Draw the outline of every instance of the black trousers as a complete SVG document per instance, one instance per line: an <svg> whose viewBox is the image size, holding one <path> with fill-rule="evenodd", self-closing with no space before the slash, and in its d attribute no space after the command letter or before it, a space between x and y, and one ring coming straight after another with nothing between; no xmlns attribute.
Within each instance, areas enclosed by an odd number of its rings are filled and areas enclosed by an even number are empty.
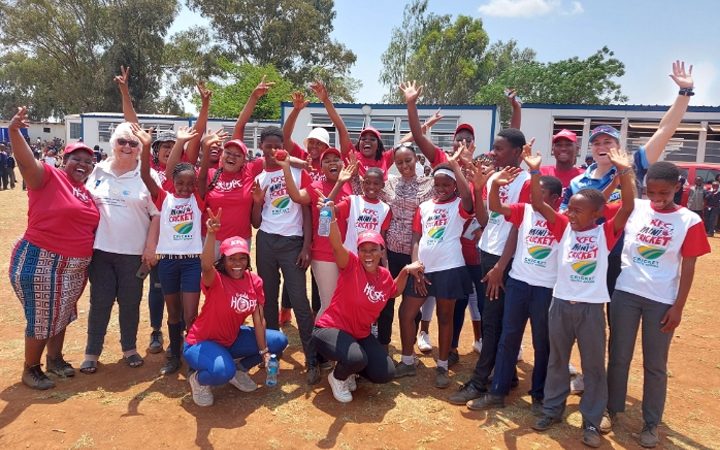
<svg viewBox="0 0 720 450"><path fill-rule="evenodd" d="M394 379L395 372L394 363L377 339L371 333L368 337L361 339L356 339L344 331L334 328L323 328L315 327L312 336L313 344L319 354L329 361L336 361L334 377L343 381L353 374L359 374L374 383L386 383Z"/></svg>

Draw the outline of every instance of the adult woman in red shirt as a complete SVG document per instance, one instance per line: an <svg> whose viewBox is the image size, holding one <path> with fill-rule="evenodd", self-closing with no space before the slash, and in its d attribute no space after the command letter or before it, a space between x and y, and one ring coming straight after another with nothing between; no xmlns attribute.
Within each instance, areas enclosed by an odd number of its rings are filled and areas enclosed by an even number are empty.
<svg viewBox="0 0 720 450"><path fill-rule="evenodd" d="M329 238L340 274L330 305L316 322L313 338L317 351L329 361L337 361L335 368L327 377L334 396L338 401L345 403L352 401L352 392L356 388L355 375L359 374L375 383L386 383L394 378L394 364L386 350L371 333L371 326L377 319L389 298L396 297L404 291L409 274L420 280L424 269L422 263L416 262L405 266L394 280L386 268L379 266L385 244L381 235L374 231L363 231L358 236L357 256L343 246L341 234L333 212ZM333 202L323 203L325 199L321 198L318 206L328 206L334 211Z"/></svg>
<svg viewBox="0 0 720 450"><path fill-rule="evenodd" d="M62 352L66 326L77 318L76 304L86 285L88 277L88 268L93 251L94 237L100 215L84 184L93 168L93 150L81 142L69 144L64 150L63 169L58 169L36 160L20 130L27 127L27 107L19 107L9 126L10 140L20 172L27 187L29 200L28 227L24 235L15 246L12 253L9 272L11 284L24 307L27 323L25 335L25 366L21 381L31 388L45 390L56 385L42 370L40 361L43 351L47 346L47 371L60 376L73 376L75 372L72 366L64 360ZM57 239L58 230L62 230L63 239Z"/></svg>

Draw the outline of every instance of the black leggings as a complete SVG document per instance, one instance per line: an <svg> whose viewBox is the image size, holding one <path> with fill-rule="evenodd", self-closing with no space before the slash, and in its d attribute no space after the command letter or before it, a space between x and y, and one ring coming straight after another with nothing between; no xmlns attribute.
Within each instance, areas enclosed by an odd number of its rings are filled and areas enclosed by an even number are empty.
<svg viewBox="0 0 720 450"><path fill-rule="evenodd" d="M322 328L316 327L311 335L317 352L330 361L337 361L334 371L335 378L339 380L345 380L351 375L357 373L374 383L386 383L394 379L395 370L393 361L375 337L371 333L368 337L361 339L356 339L344 331L334 328Z"/></svg>

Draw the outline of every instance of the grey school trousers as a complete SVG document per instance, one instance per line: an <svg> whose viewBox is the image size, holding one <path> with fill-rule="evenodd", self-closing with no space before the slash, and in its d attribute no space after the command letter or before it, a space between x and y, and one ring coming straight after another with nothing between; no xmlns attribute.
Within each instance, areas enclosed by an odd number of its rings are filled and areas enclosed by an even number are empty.
<svg viewBox="0 0 720 450"><path fill-rule="evenodd" d="M609 342L608 385L608 411L615 413L624 411L627 392L628 376L639 326L642 320L643 384L642 413L645 424L654 427L658 426L662 418L665 404L667 388L667 365L669 348L673 333L665 333L660 330L662 326L660 322L671 305L665 304L616 289L613 295L610 313L611 332Z"/></svg>
<svg viewBox="0 0 720 450"><path fill-rule="evenodd" d="M279 320L278 301L280 289L280 271L296 318L307 365L316 365L316 354L312 347L311 339L314 326L314 320L307 295L306 284L307 280L305 270L298 267L296 261L303 245L303 236L285 236L267 233L259 229L256 238L256 253L258 274L263 280L263 288L265 297L264 314L268 329L279 329Z"/></svg>
<svg viewBox="0 0 720 450"><path fill-rule="evenodd" d="M550 354L544 393L543 411L545 415L556 418L561 418L565 408L566 400L570 392L570 382L568 368L572 347L577 339L581 359L581 368L584 378L585 389L580 402L579 409L586 424L592 425L598 428L607 404L608 392L605 365L606 341L605 303L574 303L553 297L548 316Z"/></svg>

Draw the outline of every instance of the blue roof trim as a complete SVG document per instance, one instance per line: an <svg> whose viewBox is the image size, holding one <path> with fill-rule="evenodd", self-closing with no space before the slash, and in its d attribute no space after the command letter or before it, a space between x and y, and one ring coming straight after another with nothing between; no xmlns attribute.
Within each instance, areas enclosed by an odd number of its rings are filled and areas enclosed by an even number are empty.
<svg viewBox="0 0 720 450"><path fill-rule="evenodd" d="M451 104L436 105L418 104L417 108L421 110L426 109L436 110L437 108L463 110L487 110L494 111L497 107L494 105L449 105ZM345 109L359 109L366 105L371 107L373 109L383 110L390 109L407 109L407 104L385 104L363 103L339 103L333 105L338 109L344 108ZM325 109L323 103L310 103L307 107L316 107ZM281 108L292 107L292 102L281 102Z"/></svg>
<svg viewBox="0 0 720 450"><path fill-rule="evenodd" d="M535 104L529 103L523 103L522 108L525 109L562 109L577 110L620 111L659 111L663 112L669 109L671 105L589 105L567 104L559 104L539 103ZM720 113L720 106L688 106L688 112L716 112Z"/></svg>

